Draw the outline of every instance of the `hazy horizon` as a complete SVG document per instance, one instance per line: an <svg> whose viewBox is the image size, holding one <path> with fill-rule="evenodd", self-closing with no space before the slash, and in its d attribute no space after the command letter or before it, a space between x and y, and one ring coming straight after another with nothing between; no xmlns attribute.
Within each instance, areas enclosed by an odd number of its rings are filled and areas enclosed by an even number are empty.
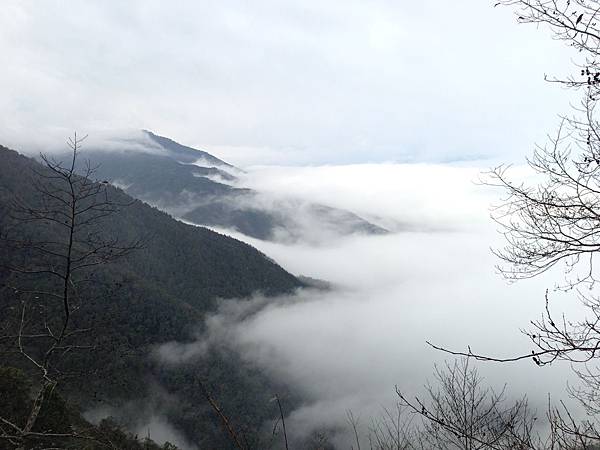
<svg viewBox="0 0 600 450"><path fill-rule="evenodd" d="M543 81L545 75L565 76L574 54L551 38L547 31L519 25L509 8L494 8L491 1L395 3L380 1L367 5L356 2L339 7L335 3L261 0L250 7L238 1L166 4L156 1L81 3L64 8L59 0L38 2L8 0L0 17L0 50L7 60L0 82L12 88L4 93L0 108L5 119L0 127L0 139L6 145L20 148L70 136L74 130L89 135L97 130L149 129L190 146L202 148L239 166L262 164L311 165L377 162L437 162L493 158L519 163L558 123L558 117L576 97Z"/></svg>
<svg viewBox="0 0 600 450"><path fill-rule="evenodd" d="M208 227L257 248L257 271L277 271L300 285L300 281L281 270L331 283L330 290L304 288L270 297L259 291L243 298L211 298L216 309L203 311L187 341L167 341L142 349L143 363L171 369L202 360L211 351L237 355L241 361L290 391L299 401L284 412L292 439L301 439L321 430L330 431L336 449L352 446L347 411L357 415L366 434L368 421L397 403L396 387L411 396L421 395L436 366L455 359L425 343L502 357L528 354L535 346L523 333L543 312L546 291L556 312L581 317L582 308L571 293L553 289L565 277L562 265L532 279L509 283L497 270L498 259L491 251L506 244L489 210L506 193L479 182L489 168L510 163L517 180L538 180L525 163L537 144L543 146L580 99L576 92L557 87L543 78L568 76L581 56L553 38L548 28L519 25L513 11L490 0L334 2L291 0L164 2L156 0L66 2L58 0L6 0L0 18L0 53L5 57L0 82L5 87L0 100L0 143L29 155L68 150L63 142L75 132L89 136L81 150L135 150L162 157L169 152L142 129L209 153L243 170L217 171L213 165L171 158L168 172L150 162L126 161L138 176L131 184L107 176L100 179L125 191L136 182L142 186L137 193L127 192L187 223L208 224L185 217L195 208L209 206L199 214L231 218L243 202L242 220L258 227L277 216L271 238L258 239L231 226ZM567 400L566 383L574 378L567 363L538 367L529 359L509 364L473 363L492 387L500 391L506 382L510 399L526 396L541 418L549 400ZM86 410L85 417L96 422L109 415L136 417L130 431L141 434L150 429L158 442L175 441L184 450L199 449L168 417L163 401L176 411L179 398L159 385L149 385L149 397ZM220 250L215 234L202 230L213 241L215 258L238 257L244 263L246 254ZM213 274L220 289L227 286L227 275ZM341 232L340 217L348 219L350 232ZM284 237L282 222L298 227ZM165 291L165 299L193 303ZM181 166L195 166L196 173L183 173ZM158 178L161 183L154 191L149 183ZM582 408L571 403L578 419Z"/></svg>

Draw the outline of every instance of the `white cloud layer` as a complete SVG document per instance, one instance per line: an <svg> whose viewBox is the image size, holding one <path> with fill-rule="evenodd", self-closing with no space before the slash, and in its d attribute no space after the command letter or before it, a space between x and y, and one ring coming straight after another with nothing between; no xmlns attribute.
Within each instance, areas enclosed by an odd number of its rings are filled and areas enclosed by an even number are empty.
<svg viewBox="0 0 600 450"><path fill-rule="evenodd" d="M442 362L447 356L426 346L426 339L452 349L465 350L469 344L474 350L501 357L530 352L531 345L519 331L541 315L545 291L559 274L509 285L496 274L489 246L501 243L487 214L487 205L500 194L472 183L480 169L443 166L386 164L305 168L261 169L249 173L247 177L263 190L289 193L361 212L411 223L418 230L382 236L355 236L322 246L284 245L237 237L252 243L292 272L327 280L336 286L331 292L300 291L297 295L268 301L259 296L249 300L224 302L220 311L206 320L208 332L195 343L183 346L171 343L167 353L177 356L177 361L200 357L208 345L228 345L275 377L289 383L310 401L290 414L288 428L296 433L310 432L316 426L345 426L348 408L368 422L369 418L381 414L381 407L395 404L395 384L406 392L417 393L431 375L434 363ZM533 406L543 412L549 392L562 399L569 368L558 365L542 369L527 361L516 364L479 366L489 383L498 388L506 381L515 397L527 393ZM572 295L550 295L557 310L578 310Z"/></svg>

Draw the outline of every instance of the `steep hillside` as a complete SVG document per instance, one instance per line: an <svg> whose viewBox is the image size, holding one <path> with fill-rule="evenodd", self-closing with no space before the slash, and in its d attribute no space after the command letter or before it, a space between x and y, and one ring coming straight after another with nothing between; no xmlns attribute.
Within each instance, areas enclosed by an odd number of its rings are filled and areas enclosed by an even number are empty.
<svg viewBox="0 0 600 450"><path fill-rule="evenodd" d="M213 309L217 298L244 298L257 291L272 294L290 292L304 284L249 245L200 227L187 225L109 185L106 192L112 201L124 205L119 212L102 221L92 232L124 242L143 236L143 248L110 265L96 267L87 274L92 281L81 294L81 306L72 317L77 327L92 329L83 339L95 349L70 358L63 369L87 374L64 385L63 390L68 397L79 402L84 409L101 407L131 422L132 427L144 420L140 411L152 409L147 404L169 398L159 412L195 442L203 443L203 448L227 448L228 441L199 388L199 383L210 387L226 410L235 412L235 420L242 425L255 428L276 412L268 401L275 388L267 378L232 356L216 350L175 372L151 359L150 354L155 345L173 340L185 341L200 331L205 314ZM10 213L12 200L19 198L30 204L41 204L34 186L40 175L48 172L41 164L0 146L0 233L8 231L23 239L34 237L50 241L62 239L58 226L20 224L16 229ZM15 285L15 275L1 268L15 262L29 264L29 255L5 246L0 251L0 331L12 321L24 297L6 285ZM1 357L0 365L23 365L10 354ZM31 287L42 290L50 283L38 276ZM135 405L139 416L121 413L127 405ZM51 307L43 312L47 315L53 312Z"/></svg>
<svg viewBox="0 0 600 450"><path fill-rule="evenodd" d="M115 139L103 148L96 145L85 149L84 156L98 167L98 177L120 187L130 195L143 200L187 221L199 224L236 230L243 234L263 240L312 241L357 233L366 234L381 234L387 231L350 212L289 197L284 194L274 198L244 187L238 178L240 170L206 152L181 145L170 139L145 131L135 139Z"/></svg>
<svg viewBox="0 0 600 450"><path fill-rule="evenodd" d="M225 168L234 169L233 166L215 157L207 152L182 145L166 137L157 135L147 130L142 130L147 134L150 139L158 144L169 153L170 156L178 161L186 163L194 163L201 161L201 165L206 166L224 167Z"/></svg>

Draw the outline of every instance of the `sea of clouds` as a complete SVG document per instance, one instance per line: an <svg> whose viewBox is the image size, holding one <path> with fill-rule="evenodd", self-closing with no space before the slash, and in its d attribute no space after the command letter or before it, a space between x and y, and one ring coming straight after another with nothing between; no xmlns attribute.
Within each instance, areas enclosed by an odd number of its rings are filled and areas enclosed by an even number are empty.
<svg viewBox="0 0 600 450"><path fill-rule="evenodd" d="M256 240L228 230L220 230L257 247L289 271L330 282L333 288L327 291L304 289L293 295L267 299L258 294L249 299L224 299L219 310L206 319L206 331L194 343L168 343L156 353L170 364L183 364L188 360L201 357L209 346L228 346L278 380L287 383L306 400L301 407L287 413L288 433L304 436L320 428L340 429L334 440L341 448L346 448L349 410L357 417L364 433L370 420L397 402L395 387L411 395L423 393L423 384L432 377L434 365L453 358L427 345L426 340L453 350L466 350L469 344L474 351L500 357L528 353L533 348L521 331L542 314L545 290L550 287L552 304L557 311L579 310L573 295L551 291L560 276L559 270L537 279L508 284L495 270L497 260L489 248L504 244L489 214L489 207L500 200L502 192L480 184L484 167L416 164L363 164L344 166L296 167L251 167L240 182L265 194L288 195L346 209L389 227L390 234L374 236L359 235L309 243L281 243ZM509 364L480 363L476 366L489 385L499 390L506 383L510 396L519 397L527 393L531 405L543 415L550 392L554 398L566 398L565 389L569 368L558 364L540 369L528 360ZM514 169L515 177L527 174L523 168Z"/></svg>

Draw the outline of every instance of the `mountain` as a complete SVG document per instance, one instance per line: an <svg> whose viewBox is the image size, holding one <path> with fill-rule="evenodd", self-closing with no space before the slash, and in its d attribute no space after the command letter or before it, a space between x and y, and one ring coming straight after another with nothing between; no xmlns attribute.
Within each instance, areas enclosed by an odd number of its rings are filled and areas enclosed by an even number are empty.
<svg viewBox="0 0 600 450"><path fill-rule="evenodd" d="M60 370L88 374L75 378L62 387L62 393L85 411L107 410L133 428L140 425L138 421L157 413L154 408L159 403L161 417L183 432L188 439L203 448L229 448L230 444L199 386L207 386L224 410L231 412L236 426L255 429L278 414L269 400L280 388L253 367L226 350L214 349L188 364L174 370L151 357L156 346L171 341L187 342L201 332L206 315L214 310L220 298L247 298L257 291L270 295L289 293L305 284L254 248L244 243L201 227L188 225L151 206L132 198L119 188L107 186L107 196L114 202L124 206L89 231L89 236L99 236L125 242L143 236L144 246L112 264L97 266L85 273L91 282L80 294L82 300L72 319L77 328L93 330L82 338L95 349L70 358ZM7 148L0 146L0 231L3 236L9 231L24 243L33 238L54 243L62 238L60 223L37 224L16 222L11 213L11 203L17 198L28 204L42 204L35 187L41 176L51 174L46 167ZM2 244L0 239L0 333L12 326L23 295L9 287L17 282L28 283L27 288L44 291L51 283L42 277L27 282L5 268L15 264L31 264L32 255ZM33 307L30 319L51 320L56 311L50 306L40 305L41 311ZM0 365L29 367L0 349ZM185 157L186 148L176 148ZM8 341L0 339L0 347Z"/></svg>
<svg viewBox="0 0 600 450"><path fill-rule="evenodd" d="M233 166L221 160L206 152L182 145L168 138L157 135L147 130L142 130L149 138L168 152L169 154L180 162L195 163L202 160L202 165L229 168L234 170Z"/></svg>
<svg viewBox="0 0 600 450"><path fill-rule="evenodd" d="M121 188L127 193L188 222L219 228L232 229L251 237L266 240L317 242L323 240L355 233L368 234L383 234L386 230L365 220L352 212L284 196L274 197L243 187L239 176L242 171L206 152L182 145L172 140L144 130L136 138L114 138L106 146L94 145L85 149L85 156L97 169L96 176Z"/></svg>

